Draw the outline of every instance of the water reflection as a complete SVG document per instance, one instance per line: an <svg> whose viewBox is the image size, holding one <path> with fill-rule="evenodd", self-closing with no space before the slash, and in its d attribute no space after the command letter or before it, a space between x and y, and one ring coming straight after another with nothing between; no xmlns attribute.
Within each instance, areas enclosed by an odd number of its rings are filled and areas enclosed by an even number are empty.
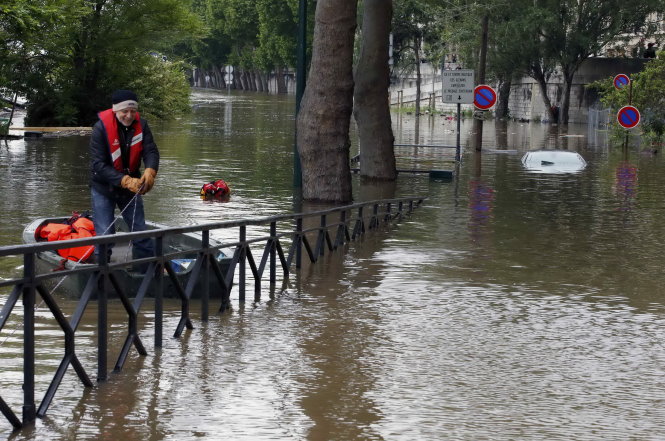
<svg viewBox="0 0 665 441"><path fill-rule="evenodd" d="M176 340L169 337L178 324L180 304L166 301L164 349L153 348L152 303L146 303L139 318L139 333L150 355L140 358L133 349L122 372L86 392L71 371L66 375L46 418L14 439L378 439L659 439L665 437L663 401L665 310L661 253L665 246L663 157L640 154L639 147L607 146L603 135L589 137L586 126L553 127L536 123L484 122L482 154L475 154L469 140L473 122L462 120L463 159L452 182L432 181L424 175L400 174L394 185L353 180L357 201L426 194L426 204L400 223L323 256L321 265L304 264L302 272L242 304L234 291L230 310L201 324L199 303L191 306L195 329ZM157 185L145 200L150 219L170 226L325 208L300 202L292 190L293 99L286 97L196 91L192 115L153 127L164 158ZM87 179L80 171L86 155L87 137L12 141L0 149L1 193L0 243L16 243L23 225L34 217L69 212L89 205ZM22 350L21 309L19 305L0 334L0 395L18 412L21 405ZM453 145L455 121L434 117L394 116L396 144ZM42 397L63 355L62 335L43 304L38 307L38 400ZM533 174L521 167L522 154L537 149L565 149L582 154L589 166L578 174ZM455 150L401 147L397 151L399 168L451 169ZM77 332L77 351L88 374L96 370L96 308L91 304ZM126 315L119 304L111 307L110 369L126 336ZM199 198L202 183L224 178L233 191L227 203L209 203ZM21 261L3 262L2 274L20 272ZM10 426L0 419L0 434L10 437ZM76 305L64 302L63 308L69 317ZM52 191L46 199L39 191L46 183Z"/></svg>

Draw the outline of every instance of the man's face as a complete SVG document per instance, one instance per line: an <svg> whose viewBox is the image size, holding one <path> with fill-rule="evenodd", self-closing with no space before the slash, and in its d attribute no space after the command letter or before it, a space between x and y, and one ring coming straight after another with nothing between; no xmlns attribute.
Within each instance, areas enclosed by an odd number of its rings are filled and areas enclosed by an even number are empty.
<svg viewBox="0 0 665 441"><path fill-rule="evenodd" d="M129 127L134 121L136 116L137 110L132 108L127 108L122 110L115 112L117 118L124 126Z"/></svg>

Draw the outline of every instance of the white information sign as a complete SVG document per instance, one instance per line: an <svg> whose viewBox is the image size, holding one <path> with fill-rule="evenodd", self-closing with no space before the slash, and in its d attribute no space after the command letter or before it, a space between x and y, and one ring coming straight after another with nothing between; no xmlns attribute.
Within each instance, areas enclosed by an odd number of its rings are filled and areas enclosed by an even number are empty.
<svg viewBox="0 0 665 441"><path fill-rule="evenodd" d="M444 70L442 74L442 102L447 103L472 104L474 101L474 71L471 69L463 69L461 70Z"/></svg>

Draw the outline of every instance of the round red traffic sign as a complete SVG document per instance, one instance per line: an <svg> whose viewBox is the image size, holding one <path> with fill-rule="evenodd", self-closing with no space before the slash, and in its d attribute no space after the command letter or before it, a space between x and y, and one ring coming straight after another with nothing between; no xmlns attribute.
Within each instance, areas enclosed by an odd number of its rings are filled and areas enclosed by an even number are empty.
<svg viewBox="0 0 665 441"><path fill-rule="evenodd" d="M497 98L496 92L490 86L484 85L479 85L474 88L474 103L475 107L481 110L486 110L494 106L496 102Z"/></svg>
<svg viewBox="0 0 665 441"><path fill-rule="evenodd" d="M622 89L626 86L630 84L630 80L628 76L624 74L619 74L614 77L613 85L614 84L615 89Z"/></svg>
<svg viewBox="0 0 665 441"><path fill-rule="evenodd" d="M639 124L640 120L640 113L636 107L632 106L624 106L618 111L617 116L617 120L619 124L623 127L627 129L633 128Z"/></svg>

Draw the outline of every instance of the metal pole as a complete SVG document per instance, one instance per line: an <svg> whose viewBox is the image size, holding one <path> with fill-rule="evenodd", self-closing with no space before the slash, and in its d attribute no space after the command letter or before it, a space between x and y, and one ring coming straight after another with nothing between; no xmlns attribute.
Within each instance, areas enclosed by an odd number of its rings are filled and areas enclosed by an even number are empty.
<svg viewBox="0 0 665 441"><path fill-rule="evenodd" d="M455 159L458 163L459 162L461 158L461 145L460 141L461 123L461 104L457 102L457 123L456 146L456 155Z"/></svg>
<svg viewBox="0 0 665 441"><path fill-rule="evenodd" d="M36 418L35 395L35 291L34 279L35 275L35 253L24 254L24 272L25 278L29 280L27 286L23 288L24 324L24 378L23 391L24 395L23 414L23 425L32 424Z"/></svg>
<svg viewBox="0 0 665 441"><path fill-rule="evenodd" d="M301 101L304 93L306 82L306 51L307 47L306 43L307 27L307 0L300 0L299 4L297 61L296 78L296 122L300 107ZM294 144L294 187L298 188L302 187L302 175L301 164L298 150L297 139L297 121L296 124L296 140Z"/></svg>
<svg viewBox="0 0 665 441"><path fill-rule="evenodd" d="M247 255L245 246L247 246L246 239L246 225L241 225L239 231L239 240L241 248L239 262L238 261L239 269L239 302L245 302L246 286L246 257Z"/></svg>
<svg viewBox="0 0 665 441"><path fill-rule="evenodd" d="M479 61L478 72L478 84L485 84L486 68L486 63L488 40L488 34L489 18L486 14L482 20L482 25L481 44ZM474 126L475 140L475 148L478 152L482 150L483 121L478 119L474 118L473 122Z"/></svg>
<svg viewBox="0 0 665 441"><path fill-rule="evenodd" d="M203 285L201 293L201 320L205 322L209 321L209 308L210 286L210 269L211 263L208 259L212 258L212 254L208 253L203 253L203 268L202 283ZM210 231L205 229L202 233L202 247L205 252L208 247L209 249L210 241Z"/></svg>
<svg viewBox="0 0 665 441"><path fill-rule="evenodd" d="M270 225L270 234L271 238L270 253L270 266L269 270L270 284L273 285L276 283L276 257L277 235L276 222L272 221Z"/></svg>
<svg viewBox="0 0 665 441"><path fill-rule="evenodd" d="M97 380L98 382L107 380L107 354L108 336L107 332L108 316L107 307L108 309L107 294L110 286L108 264L108 244L99 244L99 266L102 270L97 292L98 298L98 367Z"/></svg>
<svg viewBox="0 0 665 441"><path fill-rule="evenodd" d="M165 271L163 259L160 259L156 268L157 274L155 281L155 302L154 306L155 312L155 329L154 342L156 348L161 348L163 344L163 300L164 278ZM163 249L164 237L160 235L156 240L156 256L163 257ZM170 264L167 260L166 265Z"/></svg>

